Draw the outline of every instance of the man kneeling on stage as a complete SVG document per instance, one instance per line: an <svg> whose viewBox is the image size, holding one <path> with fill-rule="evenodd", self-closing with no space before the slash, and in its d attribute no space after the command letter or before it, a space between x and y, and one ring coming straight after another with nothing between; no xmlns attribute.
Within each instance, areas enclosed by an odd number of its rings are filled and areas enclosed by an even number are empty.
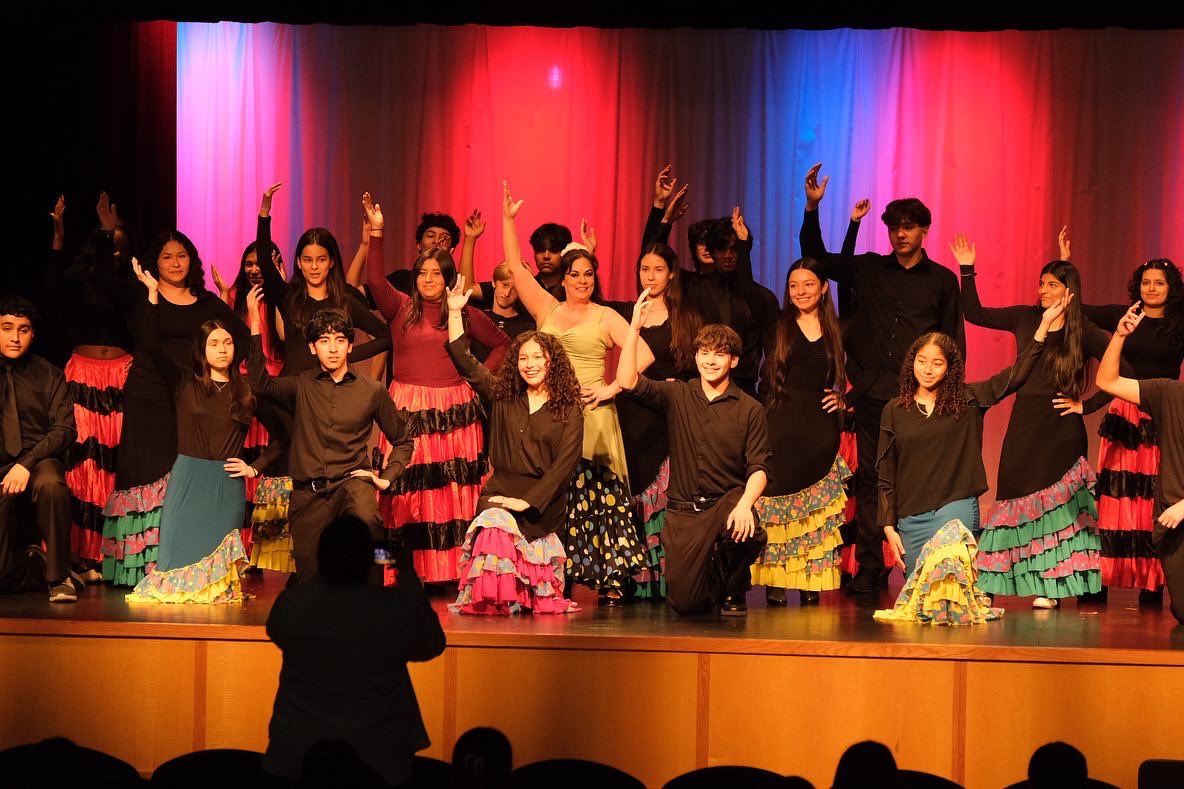
<svg viewBox="0 0 1184 789"><path fill-rule="evenodd" d="M326 524L343 515L352 515L368 525L376 542L383 540L382 523L374 490L387 491L412 457L413 439L385 389L370 377L356 374L347 364L355 329L346 311L328 307L315 312L304 329L310 352L317 357L320 366L296 375L272 378L268 375L262 354L257 289L249 294L252 345L247 363L255 393L272 398L294 414L289 462L293 483L289 517L297 575L301 584L316 580L318 574L317 547ZM377 424L392 446L383 475L378 476L370 468L368 444L373 422Z"/></svg>
<svg viewBox="0 0 1184 789"><path fill-rule="evenodd" d="M694 340L699 377L690 381L654 381L639 375L636 365L637 340L650 306L647 288L635 305L628 338L623 345L617 373L617 383L635 397L666 414L671 467L666 521L662 536L666 556L667 600L678 613L698 613L718 605L725 616L746 615L745 594L750 587L750 566L761 553L768 539L757 519L752 507L765 488L769 453L765 410L730 379L740 357L741 339L732 328L714 323L701 328Z"/></svg>
<svg viewBox="0 0 1184 789"><path fill-rule="evenodd" d="M70 547L70 506L62 455L76 436L73 406L63 372L39 356L29 353L38 314L32 302L18 296L0 300L0 507L0 593L24 592L40 587L48 580L50 603L75 602L82 586L81 579L69 573ZM17 510L22 498L31 501L33 514L46 548L44 554L20 531ZM41 577L40 559L43 554L45 577Z"/></svg>

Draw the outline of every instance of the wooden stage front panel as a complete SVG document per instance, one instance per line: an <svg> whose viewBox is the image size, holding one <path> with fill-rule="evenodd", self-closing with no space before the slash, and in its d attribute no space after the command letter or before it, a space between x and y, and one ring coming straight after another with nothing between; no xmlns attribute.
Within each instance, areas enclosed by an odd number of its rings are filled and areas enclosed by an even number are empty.
<svg viewBox="0 0 1184 789"><path fill-rule="evenodd" d="M1166 611L1140 611L1119 592L1105 609L1079 609L1071 602L1057 612L1034 612L1013 599L1002 622L957 629L872 623L869 610L832 594L818 608L771 610L755 606L745 621L676 617L659 604L640 604L621 610L589 610L570 617L487 619L452 616L437 602L450 644L443 657L410 668L432 744L425 754L446 759L457 736L473 726L495 726L510 736L517 765L552 757L583 757L617 765L654 787L698 765L747 764L805 777L818 786L829 786L838 757L851 742L871 738L890 745L900 765L949 777L969 787L1000 787L1024 778L1028 756L1039 744L1060 738L1087 753L1091 775L1124 787L1135 786L1138 764L1145 758L1184 758L1177 725L1184 705L1184 633ZM232 747L264 750L281 657L261 627L281 583L269 573L252 583L256 598L237 606L128 606L114 589L89 589L77 606L49 606L40 595L0 599L0 748L60 734L125 759L145 773L171 757L200 748Z"/></svg>

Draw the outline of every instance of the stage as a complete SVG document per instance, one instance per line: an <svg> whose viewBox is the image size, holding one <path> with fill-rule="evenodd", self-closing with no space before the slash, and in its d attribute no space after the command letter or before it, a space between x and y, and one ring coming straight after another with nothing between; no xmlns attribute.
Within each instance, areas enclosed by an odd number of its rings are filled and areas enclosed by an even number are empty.
<svg viewBox="0 0 1184 789"><path fill-rule="evenodd" d="M952 628L876 623L870 611L891 604L896 587L873 606L830 592L819 606L765 609L761 590L752 593L748 618L678 617L660 603L639 602L621 609L598 609L593 596L577 595L586 611L566 617L476 618L448 614L445 597L433 597L450 644L443 657L411 668L432 746L425 754L446 759L457 736L473 726L492 725L509 734L518 765L548 757L582 757L617 765L654 787L698 765L747 764L804 776L820 787L828 786L839 755L853 741L872 738L889 744L902 767L934 772L976 789L1005 786L1024 777L1027 758L1037 745L1063 739L1087 753L1091 776L1132 788L1143 758L1184 758L1177 725L1184 703L1184 633L1166 609L1138 609L1134 591L1114 591L1107 606L1079 606L1071 600L1055 611L1034 611L1018 598L996 599L1007 611L1002 620L981 626ZM145 773L175 755L205 747L264 748L281 657L264 632L265 619L285 577L269 572L247 576L248 602L231 606L128 605L121 590L92 585L75 605L50 605L43 594L0 597L0 676L4 676L0 748L59 734L127 760Z"/></svg>

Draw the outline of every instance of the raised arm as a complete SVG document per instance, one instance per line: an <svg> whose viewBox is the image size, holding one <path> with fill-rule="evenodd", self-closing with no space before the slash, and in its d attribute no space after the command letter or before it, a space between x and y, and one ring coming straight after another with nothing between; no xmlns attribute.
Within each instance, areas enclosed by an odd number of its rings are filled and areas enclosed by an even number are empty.
<svg viewBox="0 0 1184 789"><path fill-rule="evenodd" d="M817 179L822 165L818 163L810 169L805 180L806 207L799 233L799 240L802 256L812 258L822 264L828 278L844 284L852 282L856 271L854 256L847 254L833 254L828 252L822 237L818 207L824 195L830 176Z"/></svg>
<svg viewBox="0 0 1184 789"><path fill-rule="evenodd" d="M400 309L410 297L396 289L385 277L383 238L384 219L380 204L372 202L370 193L366 192L362 198L362 205L370 223L370 246L366 269L368 286L372 297L380 312L388 322L394 321Z"/></svg>
<svg viewBox="0 0 1184 789"><path fill-rule="evenodd" d="M871 204L869 199L865 198L860 200L853 206L848 227L840 253L845 256L854 256L857 238L862 218L869 212Z"/></svg>
<svg viewBox="0 0 1184 789"><path fill-rule="evenodd" d="M490 351L484 362L484 366L490 370L497 370L504 360L512 341L510 337L495 324L483 311L469 307L464 311L468 322L468 330L476 341Z"/></svg>
<svg viewBox="0 0 1184 789"><path fill-rule="evenodd" d="M485 231L486 224L482 217L479 209L474 209L464 224L464 237L459 264L459 272L470 285L474 299L478 302L485 303L493 297L492 293L486 294L483 288L476 278L474 271L475 248L478 240Z"/></svg>
<svg viewBox="0 0 1184 789"><path fill-rule="evenodd" d="M672 224L683 216L689 207L689 202L687 198L688 185L684 184L676 193L677 178L671 178L671 165L666 165L657 175L654 185L654 199L644 228L642 240L642 249L652 242L668 243Z"/></svg>
<svg viewBox="0 0 1184 789"><path fill-rule="evenodd" d="M961 276L961 286L960 303L965 320L975 325L997 330L1006 330L1015 334L1019 329L1022 320L1029 313L1029 308L1021 305L999 308L989 308L982 305L977 291L975 263L976 259L975 245L967 241L965 234L959 233L950 245L951 251L960 268Z"/></svg>
<svg viewBox="0 0 1184 789"><path fill-rule="evenodd" d="M256 394L265 394L280 402L290 410L294 407L298 383L298 376L286 376L275 378L269 375L262 347L261 327L262 323L261 315L263 292L261 287L257 286L248 291L247 298L249 326L251 334L248 353L246 359L249 383Z"/></svg>
<svg viewBox="0 0 1184 789"><path fill-rule="evenodd" d="M368 255L371 228L368 217L363 212L361 240L357 251L346 272L346 280L349 285L360 290L365 281L365 267Z"/></svg>
<svg viewBox="0 0 1184 789"><path fill-rule="evenodd" d="M284 281L283 277L274 265L265 265L273 245L271 230L270 212L274 195L283 183L275 183L263 192L257 223L256 252L263 281L263 296L287 322L288 318L287 307L288 284Z"/></svg>
<svg viewBox="0 0 1184 789"><path fill-rule="evenodd" d="M628 326L628 330L620 345L621 350L618 362L615 385L624 390L628 390L630 394L655 408L661 409L667 406L667 387L672 385L668 382L654 382L640 375L639 368L639 344L645 346L644 341L640 337L640 332L650 308L649 288L645 288L641 293L634 307L632 319Z"/></svg>
<svg viewBox="0 0 1184 789"><path fill-rule="evenodd" d="M469 344L465 338L464 309L472 294L472 290L465 290L466 280L463 275L458 275L455 286L448 291L447 299L448 315L448 343L446 348L453 363L459 373L486 403L493 401L494 375L482 365L470 351Z"/></svg>
<svg viewBox="0 0 1184 789"><path fill-rule="evenodd" d="M1086 318L1100 328L1108 332L1114 332L1127 311L1128 306L1124 304L1092 305L1082 304L1080 308Z"/></svg>
<svg viewBox="0 0 1184 789"><path fill-rule="evenodd" d="M1013 364L985 381L971 383L967 386L979 407L991 407L1019 389L1029 378L1043 352L1049 328L1062 314L1074 297L1073 293L1066 293L1063 297L1044 311L1041 321L1033 337L1033 342L1025 344Z"/></svg>
<svg viewBox="0 0 1184 789"><path fill-rule="evenodd" d="M503 181L503 241L505 258L509 265L520 302L538 325L542 325L558 301L539 284L522 261L521 250L516 225L516 217L524 201L514 201L508 188L508 184Z"/></svg>
<svg viewBox="0 0 1184 789"><path fill-rule="evenodd" d="M1099 364L1096 379L1097 386L1103 391L1137 405L1140 404L1139 382L1133 378L1122 376L1120 370L1122 350L1126 339L1142 321L1144 314L1141 310L1141 303L1135 302L1123 316L1108 344Z"/></svg>
<svg viewBox="0 0 1184 789"><path fill-rule="evenodd" d="M1087 357L1096 360L1101 361L1109 347L1109 337L1104 332L1091 322L1083 321L1082 332L1082 340L1083 348ZM1108 406L1115 396L1104 390L1100 389L1082 402L1082 414L1089 414ZM1134 377L1133 369L1126 360L1119 358L1119 371L1121 376Z"/></svg>

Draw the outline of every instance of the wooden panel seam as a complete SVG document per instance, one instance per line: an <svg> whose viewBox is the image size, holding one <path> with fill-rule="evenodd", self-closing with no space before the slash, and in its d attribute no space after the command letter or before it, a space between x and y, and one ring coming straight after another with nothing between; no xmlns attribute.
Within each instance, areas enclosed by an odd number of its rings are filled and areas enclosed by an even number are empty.
<svg viewBox="0 0 1184 789"><path fill-rule="evenodd" d="M967 693L968 671L966 662L959 661L953 664L953 737L952 746L953 756L951 768L953 781L962 785L966 785L967 737Z"/></svg>
<svg viewBox="0 0 1184 789"><path fill-rule="evenodd" d="M194 668L193 731L192 735L194 751L204 750L206 746L206 725L207 713L206 708L208 693L208 643L204 641L194 641Z"/></svg>
<svg viewBox="0 0 1184 789"><path fill-rule="evenodd" d="M706 653L699 653L697 659L696 737L695 756L695 768L702 768L708 766L710 750L710 719L711 655Z"/></svg>

